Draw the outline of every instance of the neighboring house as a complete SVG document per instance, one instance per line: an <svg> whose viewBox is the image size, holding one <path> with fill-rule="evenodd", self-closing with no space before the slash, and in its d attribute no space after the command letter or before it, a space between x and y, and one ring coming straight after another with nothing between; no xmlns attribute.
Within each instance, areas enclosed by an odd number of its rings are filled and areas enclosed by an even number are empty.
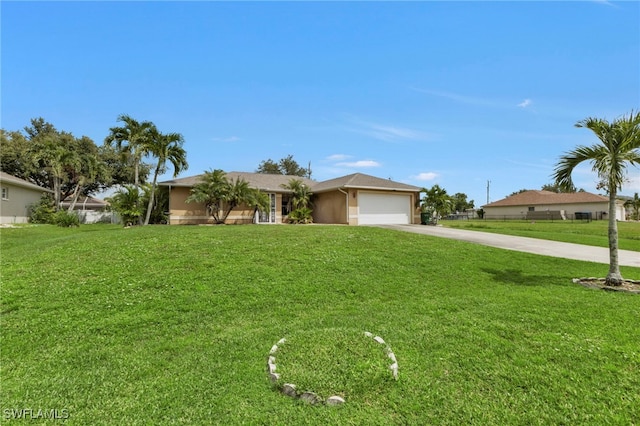
<svg viewBox="0 0 640 426"><path fill-rule="evenodd" d="M53 193L53 191L0 171L0 185L1 189L0 210L0 223L27 223L28 221L30 206L37 204L44 193Z"/></svg>
<svg viewBox="0 0 640 426"><path fill-rule="evenodd" d="M419 223L419 211L416 206L421 188L385 179L358 173L322 182L318 182L305 178L294 176L238 172L225 173L229 180L244 179L252 187L269 194L271 201L270 212L260 212L259 223L284 223L289 212L288 208L291 192L283 188L292 179L299 179L308 185L313 195L313 218L315 223L330 223L355 225L400 223L404 224ZM200 181L201 175L161 182L159 186L169 187L169 224L196 224L213 223L213 219L207 213L204 205L197 203L185 203L192 187ZM254 219L254 211L245 206L233 209L225 223L252 223Z"/></svg>
<svg viewBox="0 0 640 426"><path fill-rule="evenodd" d="M107 211L109 203L100 199L92 197L79 196L73 210L78 216L81 222L86 224L99 223L110 223L114 222L115 218L112 212ZM68 210L72 202L72 197L68 197L61 202L61 209Z"/></svg>
<svg viewBox="0 0 640 426"><path fill-rule="evenodd" d="M607 220L609 202L608 197L586 192L560 193L538 190L532 190L519 193L483 206L485 219L527 219L534 220L549 219L558 220L587 218L587 212L592 220ZM621 221L625 220L625 213L622 201L617 201L616 206L616 219Z"/></svg>

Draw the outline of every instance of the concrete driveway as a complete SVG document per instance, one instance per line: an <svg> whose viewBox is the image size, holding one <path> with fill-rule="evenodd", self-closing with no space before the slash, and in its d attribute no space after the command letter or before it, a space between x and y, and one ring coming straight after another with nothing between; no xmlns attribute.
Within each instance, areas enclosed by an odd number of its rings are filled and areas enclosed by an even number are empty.
<svg viewBox="0 0 640 426"><path fill-rule="evenodd" d="M525 237L514 236L467 230L447 228L440 226L416 225L378 225L379 227L434 236L471 242L504 249L563 258L609 264L609 252L608 248L590 246ZM619 250L619 264L625 266L640 267L640 252L624 250Z"/></svg>

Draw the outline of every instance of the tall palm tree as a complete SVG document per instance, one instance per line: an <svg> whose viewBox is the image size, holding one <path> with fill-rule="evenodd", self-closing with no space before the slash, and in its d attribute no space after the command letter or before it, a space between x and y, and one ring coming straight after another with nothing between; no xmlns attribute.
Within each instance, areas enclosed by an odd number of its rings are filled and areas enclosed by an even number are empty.
<svg viewBox="0 0 640 426"><path fill-rule="evenodd" d="M141 160L148 152L149 146L155 129L155 125L149 121L140 122L125 114L121 114L116 120L123 122L123 126L118 126L110 128L110 133L105 139L105 144L110 145L115 145L120 150L131 153L134 160L134 185L139 188L140 184L139 172Z"/></svg>
<svg viewBox="0 0 640 426"><path fill-rule="evenodd" d="M116 120L123 122L123 126L110 128L110 133L105 139L105 144L112 145L114 143L119 150L130 153L134 162L134 185L140 192L140 179L139 175L140 165L144 156L148 153L154 132L158 132L152 122L148 121L139 122L126 114L121 114ZM142 215L139 218L139 224L142 224Z"/></svg>
<svg viewBox="0 0 640 426"><path fill-rule="evenodd" d="M187 169L188 165L186 157L186 151L183 149L184 139L182 135L177 133L162 134L153 129L151 139L147 147L149 154L156 157L157 161L155 169L145 218L144 225L148 225L152 210L157 183L158 175L166 171L166 164L168 160L172 164L174 172L173 177L177 177L179 173Z"/></svg>
<svg viewBox="0 0 640 426"><path fill-rule="evenodd" d="M632 112L627 116L623 116L611 122L598 118L587 118L576 123L576 127L589 129L598 137L599 143L589 146L578 146L575 150L565 153L560 159L555 169L553 177L558 184L564 187L569 187L573 186L571 175L577 165L586 161L592 163L592 170L596 172L603 188L609 194L608 231L609 249L610 259L609 272L606 278L606 284L616 286L621 285L623 281L619 268L618 257L618 233L616 215L616 197L618 191L626 180L626 170L629 165L635 166L640 164L640 112Z"/></svg>

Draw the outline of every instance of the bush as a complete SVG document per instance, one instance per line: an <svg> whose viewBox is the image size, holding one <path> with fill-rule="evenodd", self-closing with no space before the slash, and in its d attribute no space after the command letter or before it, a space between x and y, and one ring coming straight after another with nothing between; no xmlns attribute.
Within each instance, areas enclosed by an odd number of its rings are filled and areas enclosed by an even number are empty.
<svg viewBox="0 0 640 426"><path fill-rule="evenodd" d="M77 227L80 225L80 221L77 215L66 211L59 211L53 215L53 223L61 227Z"/></svg>
<svg viewBox="0 0 640 426"><path fill-rule="evenodd" d="M306 207L302 207L292 211L288 216L288 222L292 224L308 224L313 223L312 214L312 210Z"/></svg>
<svg viewBox="0 0 640 426"><path fill-rule="evenodd" d="M55 213L53 197L49 194L43 194L40 200L37 204L31 205L29 211L29 222L36 224L53 224L53 216Z"/></svg>

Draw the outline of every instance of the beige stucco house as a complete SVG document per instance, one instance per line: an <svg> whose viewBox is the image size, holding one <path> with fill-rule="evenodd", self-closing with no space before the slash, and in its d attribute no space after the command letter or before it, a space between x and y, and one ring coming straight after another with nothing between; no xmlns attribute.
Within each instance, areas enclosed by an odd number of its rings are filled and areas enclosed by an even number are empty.
<svg viewBox="0 0 640 426"><path fill-rule="evenodd" d="M0 185L1 189L0 210L0 223L6 224L17 223L27 223L29 215L29 207L38 203L44 193L54 193L52 191L6 173L0 171Z"/></svg>
<svg viewBox="0 0 640 426"><path fill-rule="evenodd" d="M587 192L565 193L560 193L538 190L531 190L515 194L503 199L481 206L484 210L484 217L488 219L550 219L557 220L581 218L585 213L589 213L592 220L608 220L608 210L609 202L608 197ZM616 202L616 219L621 221L625 220L625 211L622 202Z"/></svg>
<svg viewBox="0 0 640 426"><path fill-rule="evenodd" d="M243 179L252 187L267 193L271 200L270 212L260 212L258 223L285 223L288 213L288 203L291 192L283 188L292 179L300 179L308 186L313 194L313 218L315 223L327 223L357 225L374 224L405 224L420 223L419 211L416 207L421 188L368 175L359 173L321 182L299 177L279 175L239 172L229 172L225 174L229 180ZM199 182L203 175L189 177L161 182L160 186L169 188L169 224L200 224L213 223L213 219L207 213L204 205L196 203L186 203L192 187ZM255 222L254 211L244 206L232 210L226 222L231 224L250 223Z"/></svg>

